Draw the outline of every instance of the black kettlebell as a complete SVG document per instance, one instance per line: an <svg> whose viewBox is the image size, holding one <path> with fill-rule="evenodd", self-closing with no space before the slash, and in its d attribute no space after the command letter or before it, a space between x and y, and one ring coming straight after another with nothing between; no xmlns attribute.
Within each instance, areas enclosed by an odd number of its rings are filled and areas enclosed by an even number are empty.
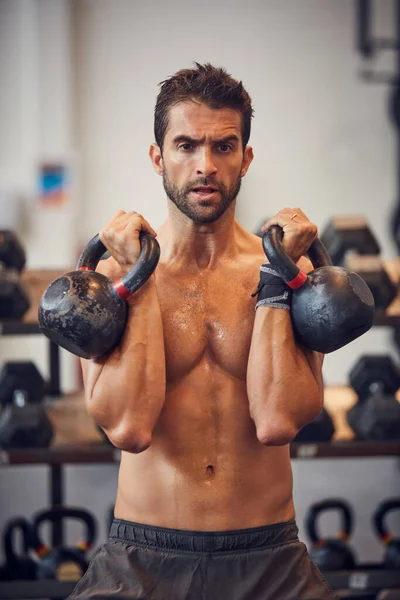
<svg viewBox="0 0 400 600"><path fill-rule="evenodd" d="M355 564L355 557L351 549L348 544L348 540L352 531L353 515L349 505L341 499L331 499L316 503L310 506L306 519L306 528L312 547L309 552L310 558L317 566L322 571L348 569L352 569ZM317 532L316 525L316 518L323 512L329 511L327 510L338 510L341 518L341 528L336 538L321 538Z"/></svg>
<svg viewBox="0 0 400 600"><path fill-rule="evenodd" d="M62 581L70 580L77 581L82 577L88 566L88 561L86 558L86 552L92 547L97 535L97 524L95 519L91 513L84 509L67 507L61 506L38 512L32 519L33 529L33 537L35 545L35 551L40 559L37 568L37 579L54 579ZM48 522L52 523L68 519L75 519L81 521L85 527L85 535L84 539L78 542L75 547L60 547L52 548L44 543L40 531L43 523Z"/></svg>
<svg viewBox="0 0 400 600"><path fill-rule="evenodd" d="M283 231L281 227L274 225L267 229L262 238L264 251L271 265L283 280L293 291L291 310L291 316L294 330L297 337L304 345L318 352L329 353L342 347L368 331L372 327L374 316L374 299L371 291L363 279L357 274L342 267L333 266L325 248L319 239L315 240L308 251L308 255L314 267L313 271L308 274L300 270L287 254L282 244Z"/></svg>
<svg viewBox="0 0 400 600"><path fill-rule="evenodd" d="M96 358L104 355L111 350L119 343L125 328L128 315L128 306L126 299L144 284L157 266L160 254L159 245L155 237L143 232L140 236L141 250L137 263L123 278L113 283L108 277L94 271L106 250L98 235L93 237L82 252L77 264L77 270L66 274L53 281L44 292L39 305L38 318L39 327L47 337L61 347L82 358Z"/></svg>
<svg viewBox="0 0 400 600"><path fill-rule="evenodd" d="M3 542L5 562L0 569L0 580L4 581L19 580L32 580L36 578L37 562L29 555L29 551L32 547L32 526L30 522L23 517L17 517L7 521L3 535ZM15 549L15 535L18 530L21 534L22 538L22 548L23 552L18 554Z"/></svg>
<svg viewBox="0 0 400 600"><path fill-rule="evenodd" d="M378 505L378 506L372 517L375 530L380 538L385 547L384 564L385 567L391 569L400 569L400 538L395 538L388 529L384 521L388 513L396 510L400 510L400 498L392 498L394 499L387 500Z"/></svg>

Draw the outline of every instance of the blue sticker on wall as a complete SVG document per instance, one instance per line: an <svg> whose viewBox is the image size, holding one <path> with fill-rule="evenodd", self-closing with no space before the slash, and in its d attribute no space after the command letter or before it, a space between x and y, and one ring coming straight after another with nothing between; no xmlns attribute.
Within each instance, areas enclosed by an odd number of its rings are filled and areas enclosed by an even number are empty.
<svg viewBox="0 0 400 600"><path fill-rule="evenodd" d="M67 170L65 165L57 163L47 163L40 166L39 175L39 199L41 204L56 206L63 205L67 200Z"/></svg>

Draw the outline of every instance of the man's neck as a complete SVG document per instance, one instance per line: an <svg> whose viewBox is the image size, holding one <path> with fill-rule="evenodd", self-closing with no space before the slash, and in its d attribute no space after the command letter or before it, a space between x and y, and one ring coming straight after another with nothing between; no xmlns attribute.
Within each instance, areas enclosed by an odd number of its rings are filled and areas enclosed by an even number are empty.
<svg viewBox="0 0 400 600"><path fill-rule="evenodd" d="M162 260L170 264L175 264L181 267L204 269L212 269L222 260L233 258L237 252L236 236L240 228L234 218L234 207L230 208L214 223L196 223L181 213L171 211L167 219L158 232L158 240L162 249Z"/></svg>

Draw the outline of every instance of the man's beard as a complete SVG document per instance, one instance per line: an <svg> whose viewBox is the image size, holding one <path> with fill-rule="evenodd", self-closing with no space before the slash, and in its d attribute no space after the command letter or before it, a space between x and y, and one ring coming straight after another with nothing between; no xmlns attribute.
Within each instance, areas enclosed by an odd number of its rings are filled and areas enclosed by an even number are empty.
<svg viewBox="0 0 400 600"><path fill-rule="evenodd" d="M241 184L241 178L240 174L231 186L227 187L221 183L217 185L211 179L203 178L181 187L179 187L170 182L166 171L164 168L163 177L163 185L168 198L176 205L179 210L195 223L211 223L216 221L221 217L236 198L240 190ZM202 206L190 202L189 195L193 188L201 186L215 186L220 194L220 202L215 207L213 212L206 215L202 215Z"/></svg>

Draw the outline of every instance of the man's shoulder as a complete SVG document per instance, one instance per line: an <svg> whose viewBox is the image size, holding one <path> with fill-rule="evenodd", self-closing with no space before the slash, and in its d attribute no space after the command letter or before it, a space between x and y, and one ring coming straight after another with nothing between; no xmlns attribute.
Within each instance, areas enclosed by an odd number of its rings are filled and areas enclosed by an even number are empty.
<svg viewBox="0 0 400 600"><path fill-rule="evenodd" d="M264 253L262 243L262 239L258 236L250 232L246 231L242 239L241 250L241 255L245 258L251 259L252 257L257 258L264 258Z"/></svg>
<svg viewBox="0 0 400 600"><path fill-rule="evenodd" d="M244 281L251 281L252 286L257 279L258 279L259 275L260 266L267 261L263 250L261 238L253 234L249 234L246 238L240 250L237 262L235 268L239 270Z"/></svg>

